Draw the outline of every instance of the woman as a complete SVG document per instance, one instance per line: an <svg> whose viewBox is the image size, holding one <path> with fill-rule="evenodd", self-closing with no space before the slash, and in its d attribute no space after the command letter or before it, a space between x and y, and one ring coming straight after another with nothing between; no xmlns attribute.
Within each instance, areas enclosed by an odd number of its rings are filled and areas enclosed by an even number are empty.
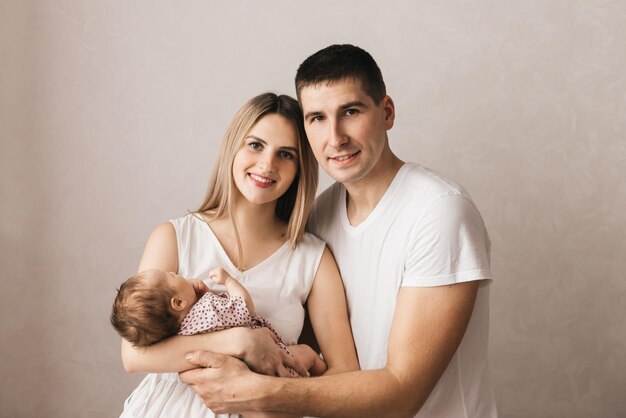
<svg viewBox="0 0 626 418"><path fill-rule="evenodd" d="M304 314L303 303L307 303L312 325L328 368L327 374L359 369L348 320L344 292L334 259L322 241L303 231L317 186L317 165L306 139L301 112L296 101L288 96L266 93L251 99L236 114L223 140L206 199L195 213L158 225L149 238L138 270L156 269L175 272L185 277L205 277L213 268L222 267L250 291L258 312L272 324L288 345L296 343L302 329ZM126 370L157 373L148 375L126 401L122 416L215 417L175 373L193 367L183 359L187 352L201 349L240 357L256 372L288 376L286 365L304 373L309 365L302 365L298 359L310 359L310 348L303 346L290 347L294 359L278 349L268 329L235 328L217 332L187 337L176 336L141 350L122 340L122 359Z"/></svg>

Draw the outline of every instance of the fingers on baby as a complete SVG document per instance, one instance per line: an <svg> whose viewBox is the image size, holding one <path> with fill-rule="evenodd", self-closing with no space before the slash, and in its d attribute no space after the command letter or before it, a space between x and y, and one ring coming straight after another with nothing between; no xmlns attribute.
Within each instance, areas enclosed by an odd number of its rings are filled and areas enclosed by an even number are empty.
<svg viewBox="0 0 626 418"><path fill-rule="evenodd" d="M304 377L308 377L308 372L306 367L300 362L291 354L281 351L282 361L283 359L283 364L281 368L279 368L279 376L284 377L289 377L290 375L284 366L290 367L296 371L299 375ZM280 374L282 368L286 374Z"/></svg>
<svg viewBox="0 0 626 418"><path fill-rule="evenodd" d="M207 351L197 350L186 354L185 359L188 362L200 366L204 368L219 368L223 365L227 358L227 356Z"/></svg>
<svg viewBox="0 0 626 418"><path fill-rule="evenodd" d="M224 269L220 267L213 270L209 272L209 278L215 282L223 285L230 276L229 275Z"/></svg>

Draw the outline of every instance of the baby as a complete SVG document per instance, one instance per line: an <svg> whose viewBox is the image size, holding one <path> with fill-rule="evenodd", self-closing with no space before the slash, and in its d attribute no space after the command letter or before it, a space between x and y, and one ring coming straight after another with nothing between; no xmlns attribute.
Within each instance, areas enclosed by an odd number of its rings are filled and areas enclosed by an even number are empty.
<svg viewBox="0 0 626 418"><path fill-rule="evenodd" d="M209 272L209 278L218 284L224 285L228 293L213 293L202 280L188 280L174 273L157 270L148 270L135 274L122 284L114 301L111 317L111 323L121 336L135 346L142 347L148 346L176 334L187 335L217 331L233 327L268 328L274 333L278 346L283 350L290 354L286 346L278 334L266 320L255 313L254 303L248 291L222 268L218 268ZM321 374L326 370L326 363L316 355L315 361L310 373ZM287 366L288 373L293 377L301 376L293 369Z"/></svg>

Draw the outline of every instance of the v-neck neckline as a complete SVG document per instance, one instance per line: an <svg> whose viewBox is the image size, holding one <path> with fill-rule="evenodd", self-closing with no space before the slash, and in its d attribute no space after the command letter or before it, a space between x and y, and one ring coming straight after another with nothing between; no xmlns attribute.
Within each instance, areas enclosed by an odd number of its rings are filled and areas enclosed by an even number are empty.
<svg viewBox="0 0 626 418"><path fill-rule="evenodd" d="M275 258L276 258L288 248L289 240L286 241L266 258L253 266L244 270L240 270L234 263L228 255L219 239L204 217L200 215L201 221L207 229L211 238L219 250L220 254L227 264L228 269L231 269L236 272L241 277L248 274L269 263Z"/></svg>
<svg viewBox="0 0 626 418"><path fill-rule="evenodd" d="M400 168L385 191L380 199L372 210L363 221L356 225L352 225L349 220L347 208L347 191L345 187L342 187L339 201L341 202L340 209L340 216L344 229L353 234L361 232L365 230L381 216L390 204L389 202L392 197L406 175L411 165L405 162Z"/></svg>

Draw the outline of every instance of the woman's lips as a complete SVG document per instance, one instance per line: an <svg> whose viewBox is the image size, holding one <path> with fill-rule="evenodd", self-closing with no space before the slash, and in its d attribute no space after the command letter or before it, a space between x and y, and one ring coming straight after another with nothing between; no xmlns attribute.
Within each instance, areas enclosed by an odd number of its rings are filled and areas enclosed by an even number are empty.
<svg viewBox="0 0 626 418"><path fill-rule="evenodd" d="M248 173L248 176L253 184L258 187L263 188L267 188L272 186L276 181L267 177L252 173Z"/></svg>

